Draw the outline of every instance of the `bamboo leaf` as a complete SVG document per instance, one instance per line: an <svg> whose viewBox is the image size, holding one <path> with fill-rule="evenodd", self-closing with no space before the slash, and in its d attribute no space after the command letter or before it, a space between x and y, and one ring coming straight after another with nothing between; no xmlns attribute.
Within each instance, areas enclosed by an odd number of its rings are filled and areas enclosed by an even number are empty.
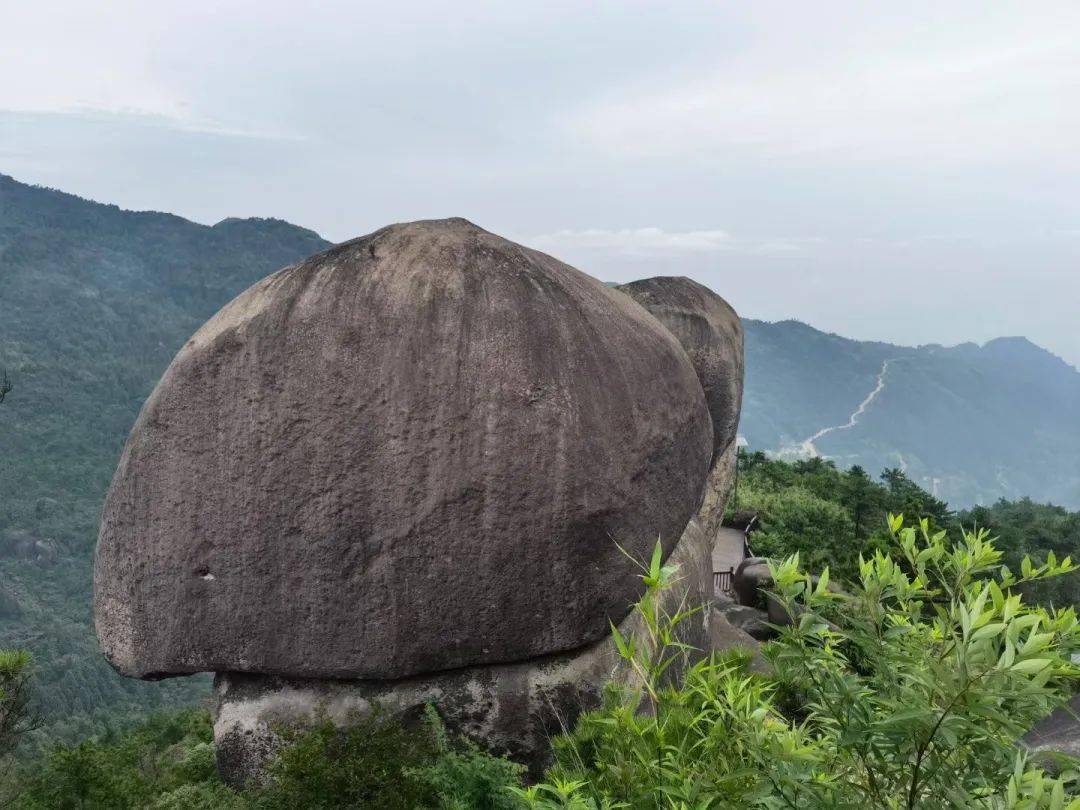
<svg viewBox="0 0 1080 810"><path fill-rule="evenodd" d="M1050 659L1040 658L1034 659L1026 659L1016 662L1011 666L1010 670L1015 672L1028 673L1034 673L1039 672L1049 666L1052 662Z"/></svg>

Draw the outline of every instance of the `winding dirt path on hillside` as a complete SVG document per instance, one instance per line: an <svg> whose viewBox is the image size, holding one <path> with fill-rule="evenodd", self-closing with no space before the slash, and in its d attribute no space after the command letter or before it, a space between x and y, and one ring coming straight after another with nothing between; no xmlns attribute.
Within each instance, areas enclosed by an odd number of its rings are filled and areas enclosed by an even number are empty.
<svg viewBox="0 0 1080 810"><path fill-rule="evenodd" d="M847 430L856 426L860 418L884 389L886 377L890 364L900 358L889 358L884 361L880 371L877 376L875 386L849 417L847 422L842 424L824 428L802 442L800 446L802 453L811 457L822 455L815 445L816 441L831 433Z"/></svg>

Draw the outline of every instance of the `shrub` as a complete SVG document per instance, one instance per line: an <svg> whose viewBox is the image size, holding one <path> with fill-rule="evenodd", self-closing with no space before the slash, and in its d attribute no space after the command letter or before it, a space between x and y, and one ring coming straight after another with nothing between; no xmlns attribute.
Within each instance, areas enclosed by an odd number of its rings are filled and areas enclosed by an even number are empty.
<svg viewBox="0 0 1080 810"><path fill-rule="evenodd" d="M191 799L184 807L233 807L225 801L233 794L219 780L212 758L212 728L209 714L203 711L181 710L174 713L152 716L138 726L123 732L111 731L99 738L85 741L75 746L57 746L48 754L25 768L17 784L17 797L10 803L15 807L30 810L63 810L67 808L141 808L152 806L170 792L179 791L177 795ZM215 797L216 804L200 804L193 799L199 795Z"/></svg>
<svg viewBox="0 0 1080 810"><path fill-rule="evenodd" d="M964 532L954 547L927 523L905 528L901 519L889 517L896 558L880 552L858 562L858 576L847 594L829 591L826 569L815 586L796 555L773 567L778 599L797 620L765 649L774 671L768 677L749 673L743 659L713 656L691 668L681 688L666 687L652 677L652 663L665 657L663 633L652 634L652 644L635 650L616 635L620 655L643 676L642 684L616 692L603 708L584 717L573 734L557 745L557 762L545 782L517 793L532 808L782 807L795 808L1079 808L1077 773L1061 762L1054 777L1029 762L1016 744L1022 732L1064 700L1080 674L1069 658L1080 645L1080 632L1073 609L1052 611L1026 605L1015 588L1075 570L1071 561L1024 562L1018 575L1005 568L985 532ZM645 579L651 598L674 581L674 571ZM679 616L662 616L661 623L680 622Z"/></svg>
<svg viewBox="0 0 1080 810"><path fill-rule="evenodd" d="M508 786L519 785L522 767L490 755L468 741L451 741L433 708L429 709L425 727L409 730L396 721L377 714L359 719L347 728L337 728L326 718L310 730L294 733L269 767L269 784L238 793L222 783L215 767L210 716L207 712L187 710L152 717L139 726L71 746L58 746L46 757L24 769L6 805L23 810L110 809L123 810L289 810L327 808L440 808L447 810L508 810L516 805Z"/></svg>
<svg viewBox="0 0 1080 810"><path fill-rule="evenodd" d="M285 746L268 768L268 786L255 794L258 805L269 810L294 810L301 808L375 807L408 810L422 805L427 796L425 787L409 776L409 770L429 765L436 753L429 735L411 733L400 725L378 714L356 719L347 727L339 728L327 717L310 730L290 735Z"/></svg>
<svg viewBox="0 0 1080 810"><path fill-rule="evenodd" d="M526 768L502 758L495 757L483 751L474 742L464 739L452 746L441 720L432 705L426 709L428 728L432 736L436 755L432 763L412 770L407 774L429 790L431 805L447 810L511 810L518 805L510 789L519 785Z"/></svg>
<svg viewBox="0 0 1080 810"><path fill-rule="evenodd" d="M749 488L744 497L759 511L760 528L753 535L754 552L761 556L779 559L798 553L803 561L812 569L819 569L828 565L854 575L862 541L856 540L854 523L845 508L838 503L825 499L802 487L795 486L775 492L760 492Z"/></svg>
<svg viewBox="0 0 1080 810"><path fill-rule="evenodd" d="M310 730L295 734L269 768L270 784L250 795L254 806L268 810L286 810L328 808L440 808L444 810L506 810L515 806L508 786L520 784L521 766L491 755L464 738L452 743L437 712L428 706L423 728L409 730L393 719L375 713L354 720L348 727L338 728L327 718Z"/></svg>
<svg viewBox="0 0 1080 810"><path fill-rule="evenodd" d="M827 757L828 786L820 795L841 805L866 796L871 806L932 807L995 806L1039 780L1035 771L1025 770L1017 739L1035 722L1062 702L1079 673L1069 656L1080 644L1080 632L1073 609L1053 611L1024 604L1015 587L1075 570L1068 558L1059 564L1052 555L1039 567L1025 559L1019 577L1000 565L1000 555L984 531L964 532L958 545L949 547L943 531L931 533L927 522L905 529L900 518L889 518L899 552L897 560L880 552L860 562L859 580L849 595L829 592L823 582L812 588L794 558L774 568L779 596L799 620L766 650L779 681L801 694L803 710ZM1057 780L1055 790L1063 792L1067 783Z"/></svg>

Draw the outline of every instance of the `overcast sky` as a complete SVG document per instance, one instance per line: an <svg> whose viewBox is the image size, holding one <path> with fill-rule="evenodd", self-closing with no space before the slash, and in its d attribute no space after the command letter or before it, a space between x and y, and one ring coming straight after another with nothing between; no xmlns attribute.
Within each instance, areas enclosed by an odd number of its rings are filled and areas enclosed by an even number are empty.
<svg viewBox="0 0 1080 810"><path fill-rule="evenodd" d="M228 216L276 216L341 241L395 221L456 215L556 255L607 281L673 274L691 275L727 298L743 315L772 320L793 317L847 336L907 343L956 342L1022 334L1080 365L1080 2L656 2L325 2L72 2L0 0L0 172L129 208L166 210L209 224Z"/></svg>

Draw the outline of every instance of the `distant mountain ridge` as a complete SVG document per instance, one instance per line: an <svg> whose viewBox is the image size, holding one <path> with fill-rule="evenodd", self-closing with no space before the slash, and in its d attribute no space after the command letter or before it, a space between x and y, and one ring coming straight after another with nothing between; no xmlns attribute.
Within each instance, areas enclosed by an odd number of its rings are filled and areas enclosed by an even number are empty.
<svg viewBox="0 0 1080 810"><path fill-rule="evenodd" d="M846 467L857 463L873 474L886 467L901 467L918 483L958 507L1026 496L1074 508L1080 507L1080 370L1023 337L1003 337L978 345L904 347L885 343L856 341L820 331L798 321L766 322L746 319L747 380L740 432L751 447L791 458L819 453ZM872 400L851 420L872 393Z"/></svg>
<svg viewBox="0 0 1080 810"><path fill-rule="evenodd" d="M266 274L330 245L313 232L273 219L226 219L214 226L200 225L170 214L126 211L57 191L25 185L0 174L0 365L8 370L16 387L0 417L3 421L5 462L0 472L0 489L8 506L23 499L89 496L94 514L135 414L178 347L226 301ZM39 465L43 448L48 448L49 464Z"/></svg>

